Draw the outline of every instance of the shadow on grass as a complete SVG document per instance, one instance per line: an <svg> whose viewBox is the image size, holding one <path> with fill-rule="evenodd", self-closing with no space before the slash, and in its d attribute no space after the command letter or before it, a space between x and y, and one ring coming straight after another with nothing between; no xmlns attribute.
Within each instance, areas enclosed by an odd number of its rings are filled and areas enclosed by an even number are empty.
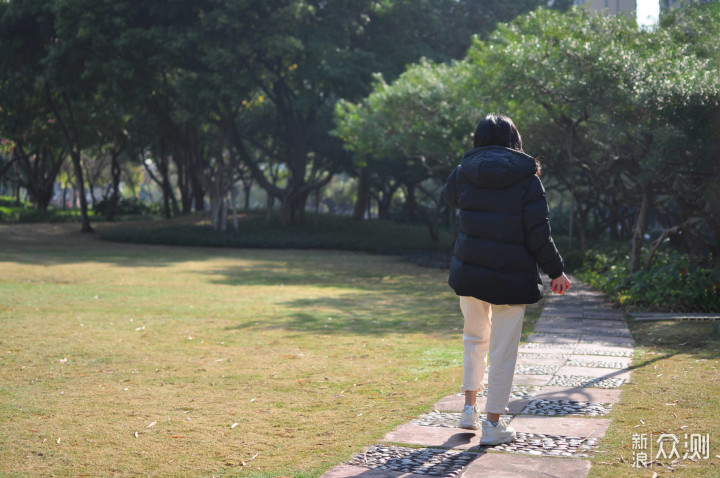
<svg viewBox="0 0 720 478"><path fill-rule="evenodd" d="M332 297L297 299L290 300L279 304L294 310L289 314L279 318L265 317L261 323L245 322L228 327L227 330L240 330L254 328L278 329L324 335L341 335L348 334L381 336L381 335L414 333L434 335L438 337L459 334L462 330L462 317L455 301L449 293L422 297L398 297L393 291L355 291ZM392 295L392 300L388 300L388 295Z"/></svg>
<svg viewBox="0 0 720 478"><path fill-rule="evenodd" d="M630 318L627 322L635 341L636 347L645 347L663 355L662 359L678 354L686 354L695 355L699 358L708 359L714 359L720 357L720 331L718 331L719 322L687 321L638 321Z"/></svg>

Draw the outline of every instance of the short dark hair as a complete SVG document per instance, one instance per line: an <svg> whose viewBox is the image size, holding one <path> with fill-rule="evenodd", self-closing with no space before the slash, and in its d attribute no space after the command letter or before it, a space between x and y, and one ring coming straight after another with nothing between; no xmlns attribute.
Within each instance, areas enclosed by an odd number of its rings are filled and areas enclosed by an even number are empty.
<svg viewBox="0 0 720 478"><path fill-rule="evenodd" d="M507 116L496 114L489 114L478 123L474 135L474 148L486 146L501 146L517 150L523 152L520 133L511 119Z"/></svg>

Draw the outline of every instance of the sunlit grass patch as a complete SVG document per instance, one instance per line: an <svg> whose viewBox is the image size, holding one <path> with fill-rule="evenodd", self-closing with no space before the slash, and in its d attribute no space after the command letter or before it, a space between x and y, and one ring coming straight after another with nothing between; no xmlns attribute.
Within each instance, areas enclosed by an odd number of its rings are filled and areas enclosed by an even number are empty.
<svg viewBox="0 0 720 478"><path fill-rule="evenodd" d="M677 322L673 321L645 322L629 320L630 326L637 344L632 370L632 382L624 385L621 401L606 418L613 419L604 439L600 441L600 452L593 460L590 477L650 476L656 473L660 476L715 477L720 466L720 447L718 447L720 426L720 339L714 331L712 324L707 322ZM694 460L682 459L689 448L691 434L710 435L709 457ZM679 458L665 459L662 455L656 460L659 450L657 440L663 433L676 436ZM645 451L654 463L647 469L633 468L634 456ZM633 449L633 434L647 437L647 450ZM671 452L670 444L664 444L665 452Z"/></svg>
<svg viewBox="0 0 720 478"><path fill-rule="evenodd" d="M76 475L182 474L316 476L377 439L393 427L418 415L442 396L456 391L460 378L462 320L455 295L446 287L447 271L416 267L393 257L344 252L197 249L113 244L78 238L65 242L12 240L0 252L0 367L3 377L0 395L0 470L5 473Z"/></svg>

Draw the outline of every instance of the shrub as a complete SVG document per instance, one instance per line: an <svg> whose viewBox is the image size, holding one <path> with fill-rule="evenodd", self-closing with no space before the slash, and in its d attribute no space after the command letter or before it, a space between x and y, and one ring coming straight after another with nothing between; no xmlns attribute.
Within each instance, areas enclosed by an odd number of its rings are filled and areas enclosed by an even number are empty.
<svg viewBox="0 0 720 478"><path fill-rule="evenodd" d="M142 215L157 214L159 209L157 205L150 203L148 203L138 198L133 197L131 198L120 198L116 207L115 214L120 215ZM109 213L110 207L110 198L104 198L95 205L94 210L96 214L105 216Z"/></svg>
<svg viewBox="0 0 720 478"><path fill-rule="evenodd" d="M658 252L650 269L630 273L630 261L626 251L628 246L623 244L593 249L586 254L584 265L577 275L592 286L609 294L621 304L641 308L671 311L682 311L715 312L720 311L720 272L705 266L692 263L686 255L674 250Z"/></svg>

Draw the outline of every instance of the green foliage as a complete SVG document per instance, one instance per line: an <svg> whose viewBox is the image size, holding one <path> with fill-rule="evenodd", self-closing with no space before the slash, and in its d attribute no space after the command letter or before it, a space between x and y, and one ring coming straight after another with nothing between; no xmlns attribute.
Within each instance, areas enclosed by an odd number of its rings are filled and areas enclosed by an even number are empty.
<svg viewBox="0 0 720 478"><path fill-rule="evenodd" d="M160 209L159 205L146 202L138 198L131 197L129 198L120 198L116 207L115 214L118 215L139 215L160 214ZM105 216L109 213L110 207L110 198L104 198L95 205L94 210L97 215Z"/></svg>
<svg viewBox="0 0 720 478"><path fill-rule="evenodd" d="M156 224L141 227L135 226L118 227L104 232L100 236L102 240L155 244L195 246L257 248L341 249L345 250L384 251L436 250L449 248L452 241L449 232L443 232L440 241L436 243L430 239L423 227L382 221L353 221L350 217L326 215L313 215L302 225L284 226L277 224L266 224L264 214L246 216L240 220L240 230L216 231L206 225L168 225Z"/></svg>
<svg viewBox="0 0 720 478"><path fill-rule="evenodd" d="M560 235L554 232L553 235L553 239L562 257L565 264L565 271L573 273L578 270L583 266L585 258L583 253L579 248L576 240L574 245L569 241L567 235Z"/></svg>
<svg viewBox="0 0 720 478"><path fill-rule="evenodd" d="M25 201L21 200L19 206L15 198L6 196L0 196L0 207L9 208L19 207L26 208L30 208L31 204Z"/></svg>
<svg viewBox="0 0 720 478"><path fill-rule="evenodd" d="M622 305L653 310L715 312L720 311L720 271L691 263L687 256L676 251L663 251L656 254L654 262L649 270L641 270L634 273L630 272L626 244L606 244L592 249L586 254L582 270L576 272L578 276L592 286L609 294Z"/></svg>
<svg viewBox="0 0 720 478"><path fill-rule="evenodd" d="M37 222L72 222L77 221L80 216L80 212L71 210L65 211L58 209L49 209L46 211L39 211L28 205L19 206L15 206L15 201L13 201L13 206L8 206L0 205L0 223L15 224Z"/></svg>
<svg viewBox="0 0 720 478"><path fill-rule="evenodd" d="M421 157L425 166L446 176L457 158L457 153L467 146L469 135L478 111L478 100L468 93L472 72L466 63L437 64L424 60L410 68L390 85L380 75L376 76L373 92L358 105L343 100L336 105L337 127L334 134L342 139L346 148L356 154L361 164L367 162L367 158L382 158L386 161L405 161L409 158Z"/></svg>

